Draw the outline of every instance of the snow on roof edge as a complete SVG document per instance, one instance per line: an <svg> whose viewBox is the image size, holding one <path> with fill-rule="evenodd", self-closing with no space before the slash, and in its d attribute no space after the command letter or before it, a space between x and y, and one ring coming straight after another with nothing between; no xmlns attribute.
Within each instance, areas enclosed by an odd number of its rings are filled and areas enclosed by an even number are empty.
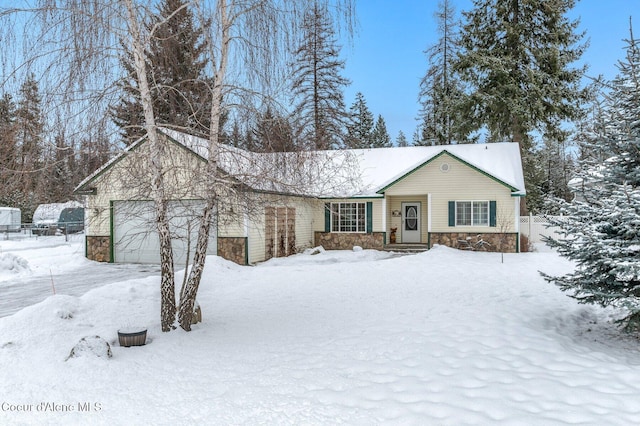
<svg viewBox="0 0 640 426"><path fill-rule="evenodd" d="M399 147L346 150L348 155L353 155L357 158L361 173L365 174L373 172L374 176L384 175L383 180L377 181L373 177L361 185L360 191L352 193L349 197L379 197L381 191L439 156L445 153L510 187L513 193L521 196L526 194L519 147L515 142L499 142L488 144L461 144L455 145ZM163 127L158 127L158 131L203 158L207 158L207 147L208 143L206 139ZM128 152L135 148L148 137L145 135L126 148L78 184L74 192L81 190L90 182L119 160ZM224 144L225 152L248 154L252 157L259 158L265 154L253 153ZM315 194L323 198L336 197L344 197L345 194L324 194ZM383 172L390 168L393 174ZM483 153L488 150L492 153Z"/></svg>

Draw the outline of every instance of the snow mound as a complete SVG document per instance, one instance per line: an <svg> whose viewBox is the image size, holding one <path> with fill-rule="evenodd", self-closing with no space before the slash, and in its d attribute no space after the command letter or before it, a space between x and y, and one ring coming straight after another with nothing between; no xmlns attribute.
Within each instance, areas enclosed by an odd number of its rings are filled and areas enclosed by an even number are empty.
<svg viewBox="0 0 640 426"><path fill-rule="evenodd" d="M7 274L12 274L28 273L32 271L27 260L21 257L15 255L11 253L0 254L0 276Z"/></svg>
<svg viewBox="0 0 640 426"><path fill-rule="evenodd" d="M369 249L363 249L358 246L354 246L352 250L326 250L321 246L309 249L300 253L284 258L273 258L260 264L260 267L268 266L272 267L279 266L288 266L295 267L299 265L316 265L346 263L355 263L375 261L394 257L395 255L390 252L381 251Z"/></svg>
<svg viewBox="0 0 640 426"><path fill-rule="evenodd" d="M303 252L303 254L308 255L316 255L322 253L324 253L326 250L321 246L317 246L317 247L305 249Z"/></svg>
<svg viewBox="0 0 640 426"><path fill-rule="evenodd" d="M81 338L71 351L67 359L83 357L95 357L108 359L112 357L112 353L111 348L108 342L99 336L89 336Z"/></svg>

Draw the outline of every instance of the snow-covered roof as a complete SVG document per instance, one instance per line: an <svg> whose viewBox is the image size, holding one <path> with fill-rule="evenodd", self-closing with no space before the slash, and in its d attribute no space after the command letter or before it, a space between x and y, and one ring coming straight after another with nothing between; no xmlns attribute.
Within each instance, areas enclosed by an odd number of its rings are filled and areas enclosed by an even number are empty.
<svg viewBox="0 0 640 426"><path fill-rule="evenodd" d="M442 154L447 153L476 169L500 181L511 188L513 192L525 193L524 181L518 143L492 143L490 144L468 144L437 146L416 146L401 148L380 148L351 151L358 157L363 181L369 184L370 189L378 193L406 175Z"/></svg>
<svg viewBox="0 0 640 426"><path fill-rule="evenodd" d="M525 188L518 143L505 143L449 145L443 146L423 146L345 150L317 151L294 153L256 153L221 144L216 145L219 167L239 181L256 190L271 191L321 197L379 197L385 188L409 173L441 155L447 153L481 172L490 176L509 187L514 194L525 195ZM208 141L204 139L162 127L160 131L176 142L203 158L208 158ZM78 185L80 189L116 161L121 156L117 156ZM131 149L143 140L127 148L125 152Z"/></svg>
<svg viewBox="0 0 640 426"><path fill-rule="evenodd" d="M322 151L313 153L320 173L331 174L334 179L330 182L324 182L326 177L318 176L314 177L316 187L308 186L307 190L311 195L328 197L333 196L378 196L383 189L409 173L445 152L483 173L493 177L506 185L519 195L525 195L525 188L519 147L517 143L505 143L444 145L440 146L422 146ZM283 158L283 154L250 153L230 146L220 145L220 166L233 175L242 176L240 180L246 182L252 174L264 185L264 170L256 174L256 168L264 167L269 168ZM207 141L177 131L162 129L163 133L205 158L207 157ZM276 171L270 169L274 182L286 186L284 179L273 175ZM254 181L252 187L258 184L256 189L268 189ZM286 155L295 156L294 152Z"/></svg>

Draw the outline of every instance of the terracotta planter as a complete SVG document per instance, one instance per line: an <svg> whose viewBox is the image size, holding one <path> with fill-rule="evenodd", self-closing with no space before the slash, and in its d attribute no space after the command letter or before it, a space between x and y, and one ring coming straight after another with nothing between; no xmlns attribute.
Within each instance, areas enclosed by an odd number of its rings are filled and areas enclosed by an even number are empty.
<svg viewBox="0 0 640 426"><path fill-rule="evenodd" d="M146 341L147 330L146 329L142 330L118 330L118 337L120 346L126 347L135 346L141 346L145 345Z"/></svg>

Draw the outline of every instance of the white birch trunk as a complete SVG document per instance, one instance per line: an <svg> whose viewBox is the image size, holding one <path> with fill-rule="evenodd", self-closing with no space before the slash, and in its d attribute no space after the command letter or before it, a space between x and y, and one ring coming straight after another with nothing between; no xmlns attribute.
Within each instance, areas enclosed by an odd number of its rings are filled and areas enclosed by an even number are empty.
<svg viewBox="0 0 640 426"><path fill-rule="evenodd" d="M179 306L178 319L180 325L185 331L190 331L194 306L205 263L209 239L211 221L214 217L218 194L216 188L218 157L218 144L220 132L219 122L222 112L223 90L229 57L229 45L231 41L230 29L232 24L228 7L226 0L219 0L218 5L218 13L220 18L221 46L219 61L214 78L214 84L212 89L211 126L208 143L208 159L206 171L206 178L207 190L206 201L198 234L193 264L185 290Z"/></svg>
<svg viewBox="0 0 640 426"><path fill-rule="evenodd" d="M144 47L135 9L132 0L123 0L126 7L135 67L138 80L141 99L145 120L145 128L149 142L149 162L151 166L152 176L151 188L153 201L155 205L156 223L160 244L161 278L161 326L163 331L170 331L174 326L176 315L175 289L173 255L168 218L167 217L168 201L166 197L163 175L162 157L163 153L163 147L159 140L156 126L150 87L148 83Z"/></svg>

